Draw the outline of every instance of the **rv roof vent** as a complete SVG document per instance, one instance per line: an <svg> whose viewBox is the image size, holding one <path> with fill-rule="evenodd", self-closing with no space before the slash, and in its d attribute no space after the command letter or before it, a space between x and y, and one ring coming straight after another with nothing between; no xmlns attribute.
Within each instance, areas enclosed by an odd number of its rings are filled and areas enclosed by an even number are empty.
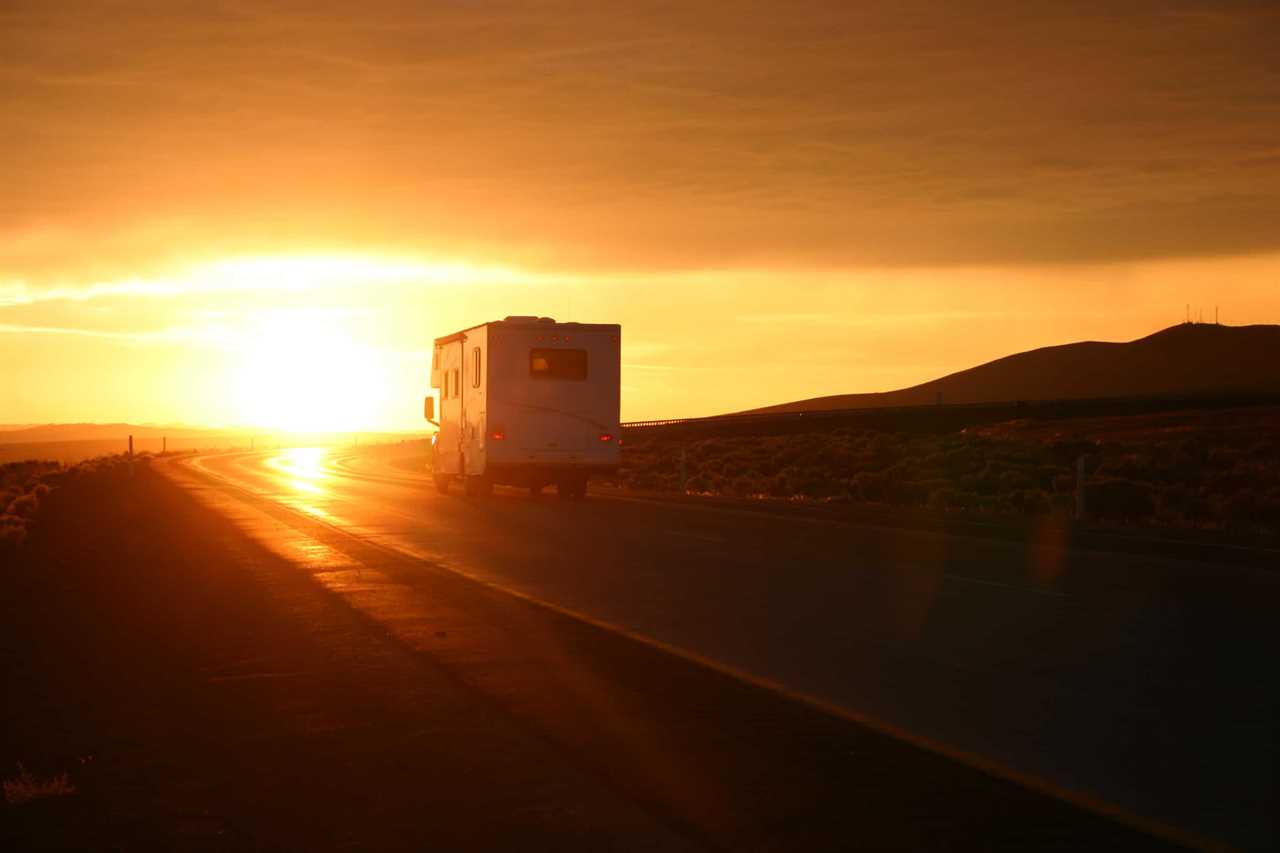
<svg viewBox="0 0 1280 853"><path fill-rule="evenodd" d="M531 315L510 315L504 318L504 322L536 322L538 318Z"/></svg>
<svg viewBox="0 0 1280 853"><path fill-rule="evenodd" d="M537 319L539 323L549 323L553 324L556 322L554 318L548 317L541 317Z"/></svg>

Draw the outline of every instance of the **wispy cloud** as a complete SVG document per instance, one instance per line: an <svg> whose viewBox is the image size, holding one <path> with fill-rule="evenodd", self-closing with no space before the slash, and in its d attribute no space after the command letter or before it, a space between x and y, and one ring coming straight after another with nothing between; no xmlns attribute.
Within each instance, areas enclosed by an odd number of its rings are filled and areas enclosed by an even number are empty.
<svg viewBox="0 0 1280 853"><path fill-rule="evenodd" d="M85 328L0 323L0 334L15 335L46 335L80 337L99 339L134 345L148 345L180 343L225 346L234 343L235 336L225 330L209 327L172 327L158 330L138 331L120 331Z"/></svg>
<svg viewBox="0 0 1280 853"><path fill-rule="evenodd" d="M133 278L80 285L34 286L24 281L0 282L0 308L56 301L84 302L108 297L175 297L201 293L272 291L296 292L335 286L360 287L398 285L434 286L467 283L527 284L540 280L540 276L510 268L474 265L457 262L429 262L348 255L310 255L237 258L198 265L162 278Z"/></svg>
<svg viewBox="0 0 1280 853"><path fill-rule="evenodd" d="M905 325L939 323L987 318L998 316L1008 316L1009 312L956 310L944 311L906 312L892 310L881 312L872 312L863 310L845 313L829 312L773 312L736 315L734 321L749 325L824 327L866 327L882 329L887 325Z"/></svg>

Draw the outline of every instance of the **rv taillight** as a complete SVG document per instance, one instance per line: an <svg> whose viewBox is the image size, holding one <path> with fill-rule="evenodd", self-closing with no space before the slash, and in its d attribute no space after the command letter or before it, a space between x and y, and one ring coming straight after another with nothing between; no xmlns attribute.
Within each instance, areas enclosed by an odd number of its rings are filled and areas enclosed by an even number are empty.
<svg viewBox="0 0 1280 853"><path fill-rule="evenodd" d="M613 436L608 433L601 433L599 436L599 440L602 442L608 442L613 440Z"/></svg>
<svg viewBox="0 0 1280 853"><path fill-rule="evenodd" d="M495 441L502 441L506 439L505 429L501 428L496 428L490 432L490 438Z"/></svg>

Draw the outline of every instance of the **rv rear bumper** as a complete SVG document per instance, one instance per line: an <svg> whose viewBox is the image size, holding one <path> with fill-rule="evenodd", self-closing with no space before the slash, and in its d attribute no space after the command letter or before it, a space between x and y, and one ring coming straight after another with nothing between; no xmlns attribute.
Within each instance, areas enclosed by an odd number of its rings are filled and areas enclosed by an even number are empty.
<svg viewBox="0 0 1280 853"><path fill-rule="evenodd" d="M619 465L593 462L566 462L513 463L489 464L485 474L496 483L514 485L540 485L554 483L568 477L578 478L589 477L614 477Z"/></svg>

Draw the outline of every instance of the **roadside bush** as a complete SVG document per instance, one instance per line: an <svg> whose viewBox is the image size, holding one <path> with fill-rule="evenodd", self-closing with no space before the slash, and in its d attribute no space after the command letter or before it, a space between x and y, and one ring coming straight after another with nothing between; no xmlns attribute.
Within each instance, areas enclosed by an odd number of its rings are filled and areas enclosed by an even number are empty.
<svg viewBox="0 0 1280 853"><path fill-rule="evenodd" d="M0 553L7 549L15 548L25 540L26 534L26 519L5 514L0 516Z"/></svg>
<svg viewBox="0 0 1280 853"><path fill-rule="evenodd" d="M1219 513L1222 521L1228 525L1252 527L1257 526L1271 526L1280 521L1280 501L1251 489L1242 489L1219 502Z"/></svg>
<svg viewBox="0 0 1280 853"><path fill-rule="evenodd" d="M1025 471L1009 468L1001 472L998 478L998 489L1003 493L1012 493L1031 488L1037 485L1035 479Z"/></svg>
<svg viewBox="0 0 1280 853"><path fill-rule="evenodd" d="M884 471L862 471L855 475L852 482L855 492L862 500L870 502L882 502L888 497L889 477Z"/></svg>
<svg viewBox="0 0 1280 853"><path fill-rule="evenodd" d="M1167 522L1199 524L1211 518L1212 512L1210 504L1200 489L1179 484L1165 489L1159 494L1159 513Z"/></svg>
<svg viewBox="0 0 1280 853"><path fill-rule="evenodd" d="M950 487L943 487L934 490L931 494L929 500L930 508L943 511L954 510L968 510L977 509L980 504L978 496L972 493L966 492Z"/></svg>
<svg viewBox="0 0 1280 853"><path fill-rule="evenodd" d="M713 494L829 501L843 500L950 511L1032 515L1047 512L1071 512L1075 503L1077 459L1086 457L1086 500L1091 517L1113 523L1280 530L1280 408L1222 413L1183 413L1045 422L1014 422L941 435L917 435L844 427L825 432L772 436L729 436L697 440L626 437L619 480L622 485L649 490L678 490L680 453L683 447L689 491ZM0 511L28 492L24 480L0 483Z"/></svg>
<svg viewBox="0 0 1280 853"><path fill-rule="evenodd" d="M1041 515L1049 513L1051 509L1050 496L1045 491L1035 488L1028 488L1014 491L1005 496L1003 503L1009 509L1016 513L1032 515Z"/></svg>
<svg viewBox="0 0 1280 853"><path fill-rule="evenodd" d="M27 460L0 465L0 552L16 549L26 538L29 527L39 511L41 504L50 492L51 484L59 481L63 475L62 466L57 463L37 460Z"/></svg>
<svg viewBox="0 0 1280 853"><path fill-rule="evenodd" d="M1096 442L1087 440L1054 440L1047 445L1046 450L1048 457L1058 465L1069 466L1074 469L1077 459L1081 456L1096 453L1098 448Z"/></svg>
<svg viewBox="0 0 1280 853"><path fill-rule="evenodd" d="M26 519L33 517L39 505L39 499L35 493L33 492L15 497L9 504L5 511L6 515L14 516Z"/></svg>
<svg viewBox="0 0 1280 853"><path fill-rule="evenodd" d="M1154 512L1154 503L1150 487L1145 484L1127 480L1113 479L1090 483L1085 486L1085 497L1086 511L1090 516L1106 519L1126 521L1137 521L1148 517Z"/></svg>

